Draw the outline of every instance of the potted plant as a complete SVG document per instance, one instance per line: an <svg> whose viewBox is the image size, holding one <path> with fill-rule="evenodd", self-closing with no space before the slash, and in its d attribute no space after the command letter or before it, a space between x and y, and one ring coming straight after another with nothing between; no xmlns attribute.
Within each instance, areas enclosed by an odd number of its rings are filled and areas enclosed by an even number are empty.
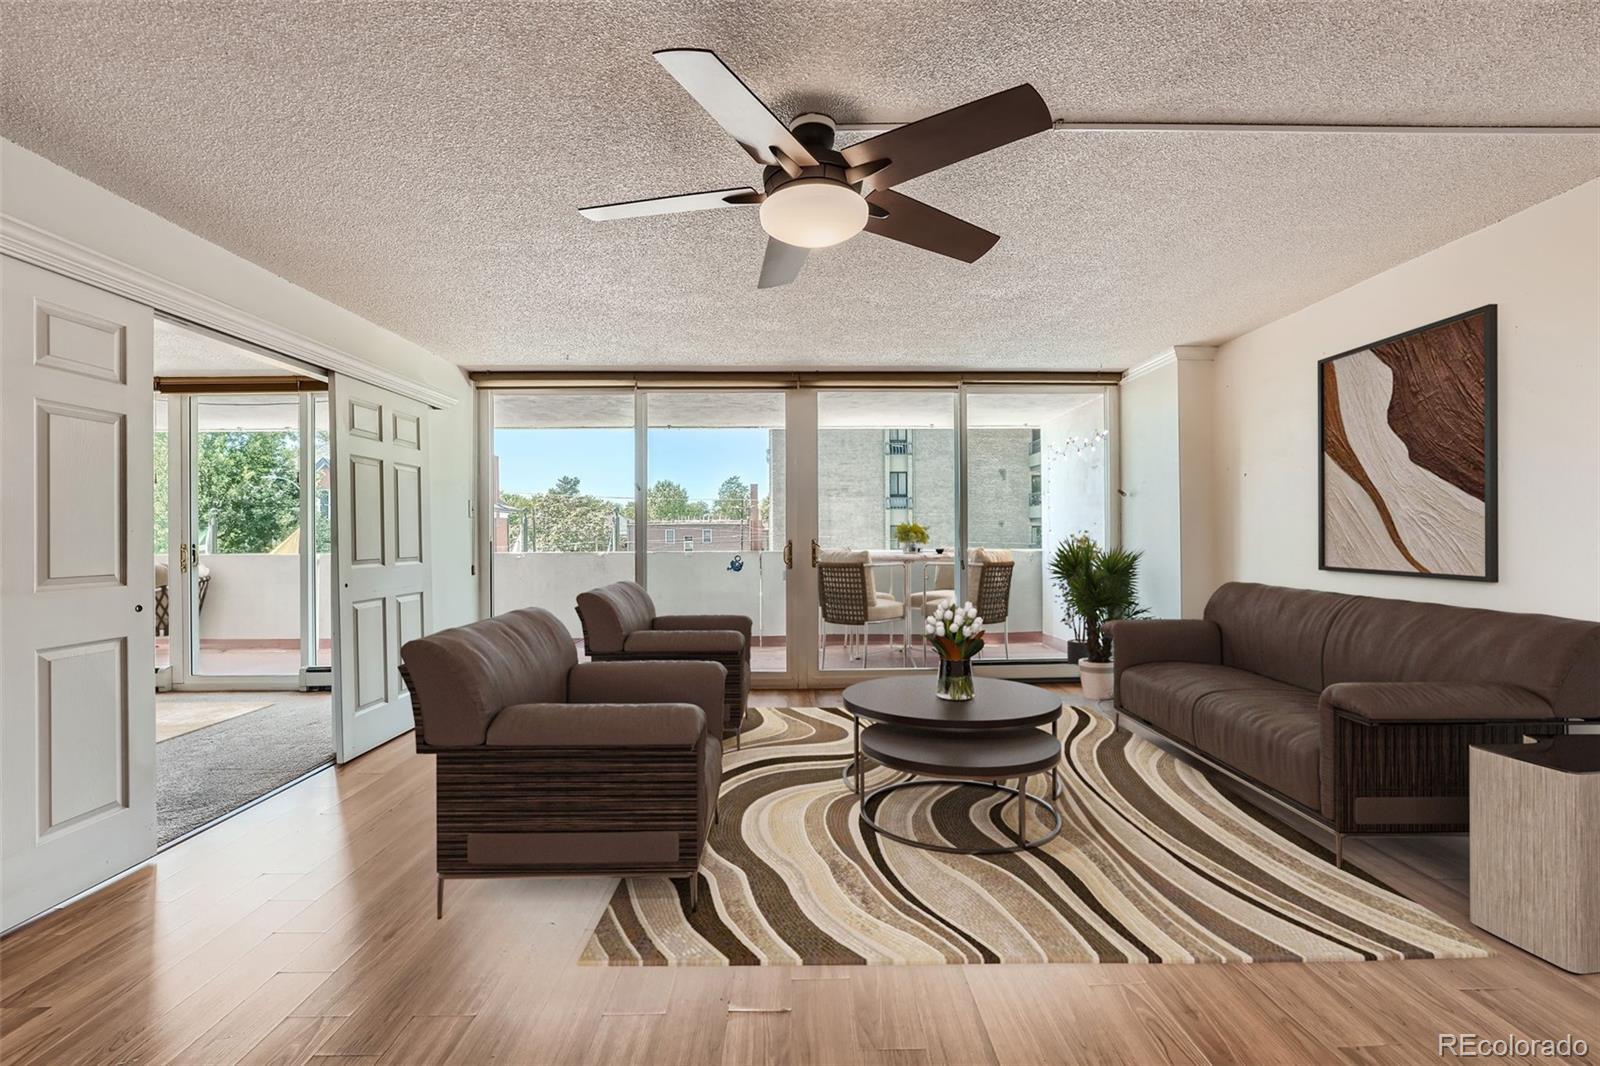
<svg viewBox="0 0 1600 1066"><path fill-rule="evenodd" d="M1081 681L1086 699L1108 700L1112 695L1112 645L1106 622L1135 617L1144 613L1137 600L1137 569L1142 553L1116 549L1103 549L1086 533L1079 533L1060 543L1052 560L1051 573L1067 609L1067 622L1080 627L1087 651L1079 664Z"/></svg>
<svg viewBox="0 0 1600 1066"><path fill-rule="evenodd" d="M945 700L964 701L973 699L974 695L971 661L983 648L984 623L973 604L967 602L960 607L946 606L927 617L925 624L925 637L938 653L939 661L936 695Z"/></svg>
<svg viewBox="0 0 1600 1066"><path fill-rule="evenodd" d="M900 542L903 550L908 553L919 552L922 546L928 542L929 534L925 527L915 522L903 522L896 525L894 529L895 539Z"/></svg>

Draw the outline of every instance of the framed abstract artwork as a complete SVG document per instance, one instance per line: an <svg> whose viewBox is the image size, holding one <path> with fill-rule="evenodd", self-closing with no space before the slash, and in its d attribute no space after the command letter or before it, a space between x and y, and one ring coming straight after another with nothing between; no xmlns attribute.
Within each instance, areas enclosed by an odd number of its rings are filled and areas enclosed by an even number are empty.
<svg viewBox="0 0 1600 1066"><path fill-rule="evenodd" d="M1410 575L1493 582L1497 580L1496 405L1496 305L1488 305L1319 361L1319 568L1328 570Z"/></svg>

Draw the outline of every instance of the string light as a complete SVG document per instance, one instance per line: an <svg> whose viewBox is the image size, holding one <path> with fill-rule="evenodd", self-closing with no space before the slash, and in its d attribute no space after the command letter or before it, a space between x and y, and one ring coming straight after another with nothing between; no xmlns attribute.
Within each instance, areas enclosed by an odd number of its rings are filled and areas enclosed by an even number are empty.
<svg viewBox="0 0 1600 1066"><path fill-rule="evenodd" d="M1048 446L1047 450L1050 457L1059 459L1074 456L1080 457L1098 446L1101 442L1109 437L1109 431L1103 428L1083 437L1067 437L1060 443L1053 443Z"/></svg>

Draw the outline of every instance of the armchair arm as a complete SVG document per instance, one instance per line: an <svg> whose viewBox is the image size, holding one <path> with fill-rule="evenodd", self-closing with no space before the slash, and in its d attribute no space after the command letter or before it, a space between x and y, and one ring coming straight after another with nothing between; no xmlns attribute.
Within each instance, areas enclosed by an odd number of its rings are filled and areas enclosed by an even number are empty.
<svg viewBox="0 0 1600 1066"><path fill-rule="evenodd" d="M739 632L729 629L681 629L677 630L640 630L630 634L623 642L624 653L635 654L662 655L680 654L687 657L708 653L738 654L744 650L746 640Z"/></svg>
<svg viewBox="0 0 1600 1066"><path fill-rule="evenodd" d="M688 703L600 703L583 705L566 703L530 703L506 706L489 725L486 741L488 747L583 747L587 748L696 747L705 735L707 716L699 707Z"/></svg>
<svg viewBox="0 0 1600 1066"><path fill-rule="evenodd" d="M1518 686L1499 684L1412 682L1346 682L1332 685L1325 689L1319 701L1324 714L1339 713L1372 724L1399 722L1469 722L1549 719L1555 716L1552 706L1533 692Z"/></svg>
<svg viewBox="0 0 1600 1066"><path fill-rule="evenodd" d="M693 704L704 712L706 720L718 723L723 721L726 669L718 662L665 660L661 661L626 661L579 663L568 673L568 700L575 704L614 704L680 702Z"/></svg>
<svg viewBox="0 0 1600 1066"><path fill-rule="evenodd" d="M734 614L682 614L678 615L658 615L653 622L656 631L681 630L732 630L740 633L748 645L752 630L752 621L750 617Z"/></svg>

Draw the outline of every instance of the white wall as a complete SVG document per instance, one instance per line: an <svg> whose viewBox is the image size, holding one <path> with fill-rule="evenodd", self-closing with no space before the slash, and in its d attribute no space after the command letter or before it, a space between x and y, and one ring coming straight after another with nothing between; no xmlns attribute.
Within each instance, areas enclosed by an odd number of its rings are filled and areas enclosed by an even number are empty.
<svg viewBox="0 0 1600 1066"><path fill-rule="evenodd" d="M458 402L429 416L433 439L431 485L434 592L433 623L437 628L461 623L477 617L476 587L471 574L473 539L467 517L474 474L472 387L457 367L417 345L287 281L250 262L6 140L0 139L0 213L239 309L404 378L444 391Z"/></svg>
<svg viewBox="0 0 1600 1066"><path fill-rule="evenodd" d="M1215 364L1214 581L1233 579L1595 619L1600 617L1600 249L1600 180L1594 180L1222 345ZM1317 359L1489 303L1498 304L1499 582L1493 583L1325 572L1317 569Z"/></svg>

